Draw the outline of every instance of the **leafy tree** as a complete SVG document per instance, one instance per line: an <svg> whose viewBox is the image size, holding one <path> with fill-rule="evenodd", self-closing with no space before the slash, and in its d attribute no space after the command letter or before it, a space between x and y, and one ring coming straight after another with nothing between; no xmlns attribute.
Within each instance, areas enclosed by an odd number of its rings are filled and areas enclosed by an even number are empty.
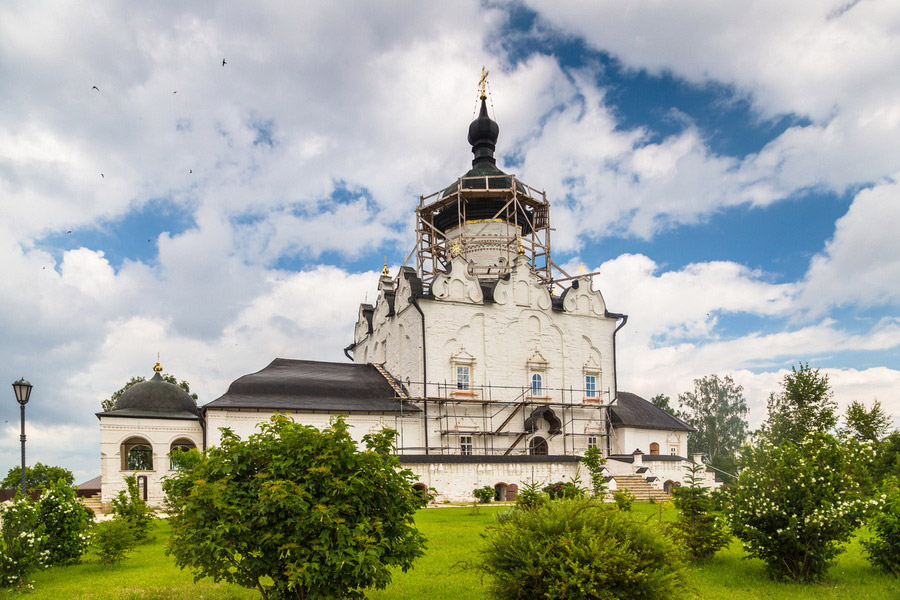
<svg viewBox="0 0 900 600"><path fill-rule="evenodd" d="M658 394L649 400L655 406L661 409L674 416L676 415L676 411L670 404L671 398L664 394Z"/></svg>
<svg viewBox="0 0 900 600"><path fill-rule="evenodd" d="M390 581L394 567L406 571L423 551L424 540L412 521L415 511L425 505L426 499L412 487L416 480L411 471L400 468L399 459L392 454L396 432L389 430L363 436L364 450L358 450L342 417L323 430L295 423L282 414L261 425L261 432L242 440L228 429L223 429L221 443L196 460L190 468L176 472L163 482L173 514L170 520L173 531L168 550L179 566L193 568L196 579L207 577L257 589L265 599L300 598L304 599L363 598L367 587L384 588Z"/></svg>
<svg viewBox="0 0 900 600"><path fill-rule="evenodd" d="M96 524L93 537L93 548L99 562L107 567L114 566L126 558L126 553L134 549L136 542L133 529L129 523L120 518L115 518L108 521Z"/></svg>
<svg viewBox="0 0 900 600"><path fill-rule="evenodd" d="M862 541L867 557L871 563L896 577L900 577L900 479L891 477L886 479L882 487L881 494L875 501L877 505L868 524L873 533L872 539Z"/></svg>
<svg viewBox="0 0 900 600"><path fill-rule="evenodd" d="M484 486L479 488L474 489L472 493L476 500L478 504L483 504L490 503L493 499L495 495L495 489L489 486Z"/></svg>
<svg viewBox="0 0 900 600"><path fill-rule="evenodd" d="M636 496L631 491L626 488L616 490L613 494L613 499L618 509L622 511L629 512L632 510L632 503L636 500Z"/></svg>
<svg viewBox="0 0 900 600"><path fill-rule="evenodd" d="M40 522L36 504L27 498L20 497L12 502L0 506L0 588L14 587L20 589L26 589L32 586L29 577L31 573L45 566L48 551L43 549L46 539L43 526Z"/></svg>
<svg viewBox="0 0 900 600"><path fill-rule="evenodd" d="M45 465L39 462L32 467L26 466L26 490L30 491L42 489L47 489L60 480L67 486L72 486L74 482L74 476L71 471L62 467ZM15 489L21 486L21 466L16 466L9 470L5 478L0 483L0 487L7 489Z"/></svg>
<svg viewBox="0 0 900 600"><path fill-rule="evenodd" d="M679 395L680 410L678 416L697 430L689 436L689 451L706 453L710 465L720 470L734 472L736 463L738 450L745 441L748 431L746 419L748 409L742 386L735 383L729 374L722 378L714 374L694 380L694 390Z"/></svg>
<svg viewBox="0 0 900 600"><path fill-rule="evenodd" d="M125 476L126 489L118 492L112 499L112 514L117 518L128 524L132 531L135 542L141 542L146 540L150 529L152 525L153 511L141 497L135 475Z"/></svg>
<svg viewBox="0 0 900 600"><path fill-rule="evenodd" d="M597 447L588 449L582 459L589 472L591 481L591 492L602 500L607 496L607 486L606 477L603 471L606 461Z"/></svg>
<svg viewBox="0 0 900 600"><path fill-rule="evenodd" d="M554 600L569 599L665 600L690 596L688 576L674 543L653 526L619 511L611 510L597 499L578 498L549 501L528 510L515 510L485 533L487 544L481 552L477 568L493 578L490 598L501 600Z"/></svg>
<svg viewBox="0 0 900 600"><path fill-rule="evenodd" d="M143 376L133 376L124 386L115 392L108 398L101 401L102 411L107 412L113 410L117 401L125 391L134 385L147 381ZM190 395L195 401L199 398L196 393L192 393L190 389L190 384L184 380L178 381L176 377L166 373L162 373L161 376L164 381L177 385Z"/></svg>
<svg viewBox="0 0 900 600"><path fill-rule="evenodd" d="M900 431L894 431L875 445L875 455L872 464L872 472L873 478L877 481L882 481L888 477L895 477L900 479Z"/></svg>
<svg viewBox="0 0 900 600"><path fill-rule="evenodd" d="M868 410L863 402L853 401L847 406L844 418L845 426L842 432L846 435L853 436L861 441L872 442L878 442L890 431L891 420L882 407L880 402L876 399Z"/></svg>
<svg viewBox="0 0 900 600"><path fill-rule="evenodd" d="M763 432L774 445L786 441L798 442L811 433L831 431L837 423L836 406L828 381L827 375L821 375L818 369L811 369L807 363L796 368L792 366L792 372L784 376L779 393L771 393L767 403L768 417L762 428Z"/></svg>
<svg viewBox="0 0 900 600"><path fill-rule="evenodd" d="M47 551L45 560L48 565L65 565L77 563L87 550L89 543L89 530L93 520L93 513L78 500L74 489L60 480L47 488L36 502L37 519L43 526L46 537L43 549Z"/></svg>
<svg viewBox="0 0 900 600"><path fill-rule="evenodd" d="M776 446L764 438L755 445L746 447L742 455L745 465L732 488L729 524L735 536L744 542L744 549L753 557L764 560L771 578L801 581L819 580L843 549L843 545L860 524L869 503L863 498L863 489L855 475L861 462L870 461L871 447L853 440L842 440L826 433L813 433L798 442L785 441Z"/></svg>
<svg viewBox="0 0 900 600"><path fill-rule="evenodd" d="M686 477L688 486L681 486L673 489L673 503L680 510L679 515L670 528L671 536L684 547L691 558L700 560L711 557L717 551L727 546L730 540L730 535L724 522L714 511L714 501L708 490L701 486L699 473L701 465L692 464Z"/></svg>

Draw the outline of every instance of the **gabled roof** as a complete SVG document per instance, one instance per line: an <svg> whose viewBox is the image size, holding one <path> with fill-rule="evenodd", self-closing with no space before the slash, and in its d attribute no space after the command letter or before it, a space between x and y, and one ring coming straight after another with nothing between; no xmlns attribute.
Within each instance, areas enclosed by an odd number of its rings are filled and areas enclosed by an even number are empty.
<svg viewBox="0 0 900 600"><path fill-rule="evenodd" d="M397 394L382 374L372 364L338 363L277 358L265 368L255 373L245 375L234 381L224 395L202 407L204 411L219 409L252 409L345 412L403 413L420 411L417 407L396 398Z"/></svg>
<svg viewBox="0 0 900 600"><path fill-rule="evenodd" d="M638 428L693 432L697 431L685 422L657 407L650 402L632 393L619 391L617 395L617 402L610 407L610 420L613 427L633 427Z"/></svg>

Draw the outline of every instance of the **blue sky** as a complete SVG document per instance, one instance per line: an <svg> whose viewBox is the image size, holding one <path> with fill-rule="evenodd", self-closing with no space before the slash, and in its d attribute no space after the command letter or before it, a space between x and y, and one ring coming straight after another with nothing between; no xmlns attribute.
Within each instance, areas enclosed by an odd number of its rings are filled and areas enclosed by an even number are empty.
<svg viewBox="0 0 900 600"><path fill-rule="evenodd" d="M149 373L159 351L167 371L191 382L203 402L217 398L234 378L265 366L274 356L342 361L359 302L373 298L382 262L397 268L413 246L412 213L419 196L441 189L467 170L472 156L465 140L482 64L490 70L491 112L500 125L499 165L549 195L556 263L601 270L595 282L612 310L631 315L619 338L619 387L641 394L677 396L703 375L730 373L745 389L754 426L764 417L765 399L792 365L805 360L828 375L839 403L878 398L897 420L900 413L900 184L900 7L888 2L759 1L738 6L693 2L669 5L604 2L339 3L335 2L124 6L107 1L79 7L49 2L10 2L0 8L0 204L2 379L28 378L36 385L29 411L29 457L69 467L85 480L99 472L96 417L100 401L133 375ZM11 394L0 406L0 473L17 462L17 411Z"/></svg>

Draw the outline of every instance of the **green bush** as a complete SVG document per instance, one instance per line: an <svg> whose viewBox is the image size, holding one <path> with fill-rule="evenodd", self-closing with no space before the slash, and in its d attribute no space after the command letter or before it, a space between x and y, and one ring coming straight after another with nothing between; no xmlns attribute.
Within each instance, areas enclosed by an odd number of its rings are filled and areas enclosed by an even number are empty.
<svg viewBox="0 0 900 600"><path fill-rule="evenodd" d="M495 492L494 488L487 486L482 487L474 489L472 492L478 503L482 504L491 502L494 498Z"/></svg>
<svg viewBox="0 0 900 600"><path fill-rule="evenodd" d="M228 429L223 429L220 445L213 447L187 470L177 471L163 482L172 511L172 535L168 550L179 567L194 569L196 579L207 577L258 590L265 599L302 598L306 600L339 598L362 599L367 587L385 588L397 568L406 571L423 552L424 540L414 525L413 514L428 502L412 487L416 480L411 471L400 468L399 459L393 454L396 431L385 430L363 436L364 449L359 449L342 417L323 430L298 424L281 414L260 425L261 432L242 440Z"/></svg>
<svg viewBox="0 0 900 600"><path fill-rule="evenodd" d="M872 512L869 525L873 533L873 538L862 542L868 560L875 566L896 577L900 577L900 479L891 476L883 484L880 497L876 499L876 504Z"/></svg>
<svg viewBox="0 0 900 600"><path fill-rule="evenodd" d="M618 509L622 511L630 512L632 508L632 503L636 500L636 496L631 491L624 487L623 489L617 490L613 494L613 499L615 502Z"/></svg>
<svg viewBox="0 0 900 600"><path fill-rule="evenodd" d="M577 498L551 501L532 510L516 510L506 521L488 529L484 535L488 544L481 554L477 567L492 578L492 598L503 600L599 599L646 600L681 598L688 593L687 574L674 543L656 529L609 508L594 499Z"/></svg>
<svg viewBox="0 0 900 600"><path fill-rule="evenodd" d="M43 528L38 519L37 505L26 498L19 497L8 505L0 507L0 588L11 588L26 589L32 587L29 576L32 572L45 566L49 551L43 548L46 538L43 532Z"/></svg>
<svg viewBox="0 0 900 600"><path fill-rule="evenodd" d="M585 452L582 461L588 469L591 481L591 490L594 496L605 498L607 491L606 477L603 471L606 461L598 448L590 448Z"/></svg>
<svg viewBox="0 0 900 600"><path fill-rule="evenodd" d="M548 485L543 488L543 492L547 494L551 500L566 498L574 498L583 497L585 494L585 490L581 488L574 482L567 482L559 481Z"/></svg>
<svg viewBox="0 0 900 600"><path fill-rule="evenodd" d="M121 490L112 499L112 513L117 519L121 519L131 527L134 533L134 538L136 542L146 541L151 525L152 527L153 511L140 496L136 478L132 475L125 478L127 489Z"/></svg>
<svg viewBox="0 0 900 600"><path fill-rule="evenodd" d="M858 470L859 461L869 460L870 449L852 440L840 440L828 434L814 433L798 443L786 441L776 446L764 439L755 445L746 447L741 454L746 464L733 486L730 511L728 517L731 530L744 544L744 548L751 556L764 560L771 578L804 581L819 580L843 549L842 545L860 524L867 505L860 492L860 482L853 476Z"/></svg>
<svg viewBox="0 0 900 600"><path fill-rule="evenodd" d="M124 560L126 552L133 550L137 542L134 526L122 518L115 518L108 521L96 524L93 533L93 549L100 563L107 566L112 566Z"/></svg>
<svg viewBox="0 0 900 600"><path fill-rule="evenodd" d="M695 464L690 467L687 477L688 486L678 487L673 490L673 504L680 510L676 520L669 528L670 534L686 551L691 559L706 559L729 544L730 535L722 518L714 512L714 503L708 491L700 485L698 473L701 467Z"/></svg>
<svg viewBox="0 0 900 600"><path fill-rule="evenodd" d="M89 532L94 514L78 500L74 489L61 480L48 486L36 502L36 507L39 522L43 525L46 538L44 549L48 550L47 565L64 565L76 563L87 550L89 545Z"/></svg>
<svg viewBox="0 0 900 600"><path fill-rule="evenodd" d="M523 484L516 497L515 502L516 509L527 510L531 510L546 503L549 499L547 495L541 491L541 483L533 481L527 484Z"/></svg>

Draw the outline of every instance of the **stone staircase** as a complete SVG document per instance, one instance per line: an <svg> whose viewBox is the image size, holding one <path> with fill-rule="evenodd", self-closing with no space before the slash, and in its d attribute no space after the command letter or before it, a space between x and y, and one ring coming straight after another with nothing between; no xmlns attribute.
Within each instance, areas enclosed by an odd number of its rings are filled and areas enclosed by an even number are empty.
<svg viewBox="0 0 900 600"><path fill-rule="evenodd" d="M103 514L101 499L101 494L99 493L94 494L94 495L86 497L81 497L82 503L88 508L92 510L95 516Z"/></svg>
<svg viewBox="0 0 900 600"><path fill-rule="evenodd" d="M668 499L668 495L663 491L654 487L641 475L614 475L613 478L616 481L617 489L627 489L636 496L636 501L641 502L645 502L650 500L650 498L659 501Z"/></svg>

